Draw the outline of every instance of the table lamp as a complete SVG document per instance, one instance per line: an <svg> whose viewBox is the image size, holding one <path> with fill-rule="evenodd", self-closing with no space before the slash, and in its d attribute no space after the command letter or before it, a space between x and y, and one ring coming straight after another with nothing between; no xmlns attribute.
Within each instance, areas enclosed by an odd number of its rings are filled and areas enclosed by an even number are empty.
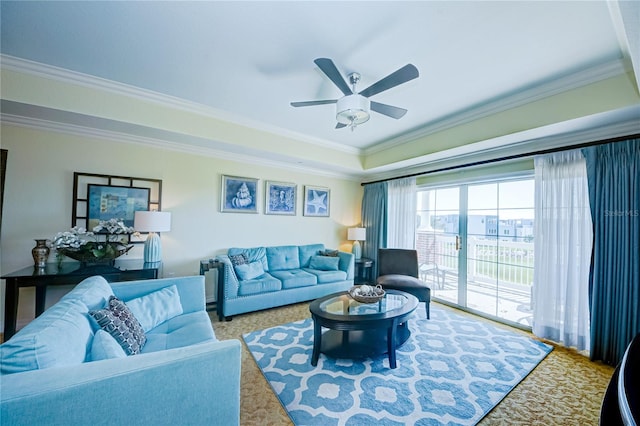
<svg viewBox="0 0 640 426"><path fill-rule="evenodd" d="M159 235L156 233L170 231L171 225L171 212L149 211L136 211L134 217L134 228L136 231L149 233L144 245L144 262L159 262L161 259L161 243Z"/></svg>
<svg viewBox="0 0 640 426"><path fill-rule="evenodd" d="M360 241L366 240L366 228L361 228L355 227L357 228L348 228L348 240L354 241L352 249L352 253L353 253L356 260L358 260L361 258L362 252Z"/></svg>

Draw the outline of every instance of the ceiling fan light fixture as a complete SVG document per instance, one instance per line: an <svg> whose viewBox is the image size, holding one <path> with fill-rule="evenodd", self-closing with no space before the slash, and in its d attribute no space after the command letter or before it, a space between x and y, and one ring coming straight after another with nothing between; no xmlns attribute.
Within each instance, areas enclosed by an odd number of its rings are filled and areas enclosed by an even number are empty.
<svg viewBox="0 0 640 426"><path fill-rule="evenodd" d="M369 112L370 108L370 100L367 98L358 94L351 94L343 97L337 100L336 116L336 120L340 123L354 127L359 124L364 123L369 120L370 116Z"/></svg>

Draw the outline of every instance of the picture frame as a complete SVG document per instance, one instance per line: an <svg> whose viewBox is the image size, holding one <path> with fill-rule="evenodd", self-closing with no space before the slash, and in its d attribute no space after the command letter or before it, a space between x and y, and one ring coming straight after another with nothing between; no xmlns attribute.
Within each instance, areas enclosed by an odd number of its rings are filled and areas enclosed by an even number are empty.
<svg viewBox="0 0 640 426"><path fill-rule="evenodd" d="M92 184L87 184L87 229L90 230L97 226L100 221L114 219L121 219L126 227L134 227L134 219L135 211L148 211L150 203L150 188Z"/></svg>
<svg viewBox="0 0 640 426"><path fill-rule="evenodd" d="M258 185L259 179L253 178L222 175L221 194L221 212L244 213L258 213L259 197L259 189Z"/></svg>
<svg viewBox="0 0 640 426"><path fill-rule="evenodd" d="M293 183L269 181L267 181L265 185L265 214L272 215L296 215L296 205L297 185Z"/></svg>
<svg viewBox="0 0 640 426"><path fill-rule="evenodd" d="M326 187L310 186L306 185L304 188L304 205L303 216L322 217L329 217L330 213L330 189Z"/></svg>

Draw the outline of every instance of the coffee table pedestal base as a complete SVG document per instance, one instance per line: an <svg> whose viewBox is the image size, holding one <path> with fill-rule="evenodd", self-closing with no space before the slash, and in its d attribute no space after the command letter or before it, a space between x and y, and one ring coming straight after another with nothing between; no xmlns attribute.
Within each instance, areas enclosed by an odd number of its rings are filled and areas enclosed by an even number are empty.
<svg viewBox="0 0 640 426"><path fill-rule="evenodd" d="M388 353L390 369L396 368L396 348L399 347L408 340L411 334L406 321L405 323L385 329L372 329L343 331L330 329L322 332L320 338L314 337L314 350L317 341L320 341L318 354L315 350L312 359L312 365L317 365L318 356L320 352L332 358L353 359L370 358L381 354Z"/></svg>

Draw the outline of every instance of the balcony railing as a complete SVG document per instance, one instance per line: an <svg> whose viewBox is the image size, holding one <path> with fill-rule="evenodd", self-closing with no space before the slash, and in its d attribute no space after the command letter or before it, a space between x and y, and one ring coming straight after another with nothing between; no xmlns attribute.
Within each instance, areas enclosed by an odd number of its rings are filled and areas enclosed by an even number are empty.
<svg viewBox="0 0 640 426"><path fill-rule="evenodd" d="M505 241L474 236L467 238L467 279L476 281L497 282L504 284L511 284L529 287L533 284L534 243L525 242ZM427 237L435 239L428 244L421 243L419 234L417 243L418 255L421 264L434 263L440 269L453 273L458 270L458 254L455 236L435 233L427 233ZM432 249L433 253L426 253Z"/></svg>
<svg viewBox="0 0 640 426"><path fill-rule="evenodd" d="M505 241L475 236L470 236L467 241L467 260L466 303L468 307L496 317L531 326L531 290L533 282L534 246L532 242ZM454 303L458 303L458 254L455 236L431 232L418 234L416 244L420 265L421 279L431 287L433 296Z"/></svg>

